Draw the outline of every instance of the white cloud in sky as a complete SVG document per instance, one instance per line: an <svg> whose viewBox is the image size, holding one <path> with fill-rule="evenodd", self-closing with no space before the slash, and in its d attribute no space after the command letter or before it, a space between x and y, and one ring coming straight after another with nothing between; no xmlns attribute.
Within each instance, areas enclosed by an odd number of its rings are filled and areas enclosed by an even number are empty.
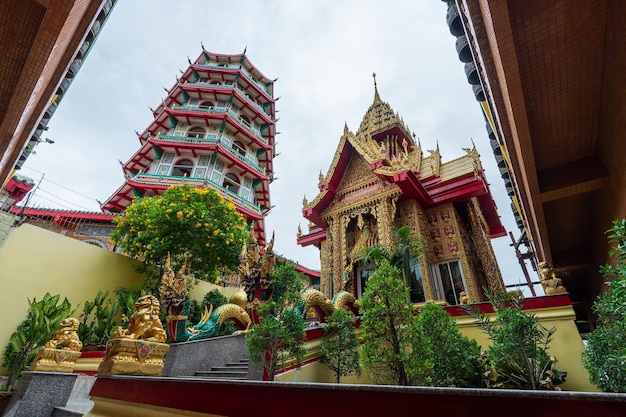
<svg viewBox="0 0 626 417"><path fill-rule="evenodd" d="M434 149L438 141L444 162L463 155L462 147L471 147L471 138L476 143L505 227L518 235L507 197L490 148L482 112L465 77L462 64L456 56L455 41L446 24L446 4L439 1L390 0L384 3L371 0L323 1L251 0L245 1L134 0L118 1L83 66L52 119L47 134L56 144L39 144L36 155L29 158L22 173L38 180L46 172L40 188L76 204L73 208L99 210L96 200L104 201L124 182L118 159L126 162L140 146L134 131L143 131L153 117L148 107L156 108L182 70L201 53L201 41L209 52L236 54L247 48L247 55L255 66L269 78L279 78L275 86L278 116L277 156L274 163L277 180L271 184L272 210L266 222L268 232L276 231L275 249L287 257L315 269L319 268L319 251L315 248L302 248L296 245L296 232L299 223L305 231L308 221L301 216L302 199L305 193L310 202L316 195L319 171L327 172L346 121L351 131L356 131L374 96L372 73L376 71L379 94L403 119L420 140L424 149ZM525 280L507 236L492 241L507 284L515 284ZM49 180L94 198L86 199L55 186ZM35 197L32 201L35 205L66 208Z"/></svg>

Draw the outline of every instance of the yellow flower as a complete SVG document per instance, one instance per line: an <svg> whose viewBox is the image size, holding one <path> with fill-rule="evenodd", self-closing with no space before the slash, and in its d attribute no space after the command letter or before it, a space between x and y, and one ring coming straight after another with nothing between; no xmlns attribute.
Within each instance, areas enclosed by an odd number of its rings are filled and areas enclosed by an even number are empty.
<svg viewBox="0 0 626 417"><path fill-rule="evenodd" d="M218 229L217 231L216 229L213 233L214 236L217 236L219 233Z"/></svg>
<svg viewBox="0 0 626 417"><path fill-rule="evenodd" d="M178 211L177 214L178 219L181 219L181 221L183 217L183 213L182 211Z"/></svg>
<svg viewBox="0 0 626 417"><path fill-rule="evenodd" d="M200 223L196 223L195 227L198 228L200 228L202 225Z"/></svg>

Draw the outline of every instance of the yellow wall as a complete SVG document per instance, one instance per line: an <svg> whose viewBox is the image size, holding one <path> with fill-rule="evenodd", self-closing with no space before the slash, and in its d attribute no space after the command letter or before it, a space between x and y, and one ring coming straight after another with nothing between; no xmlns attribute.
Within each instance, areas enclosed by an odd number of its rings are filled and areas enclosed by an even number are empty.
<svg viewBox="0 0 626 417"><path fill-rule="evenodd" d="M99 290L110 291L120 286L128 287L141 284L143 278L132 267L134 261L126 257L25 223L13 231L0 249L0 318L0 349L3 349L18 324L25 319L28 308L27 299L41 299L47 292L67 297L74 309L82 302L93 299ZM82 306L73 315L79 315Z"/></svg>
<svg viewBox="0 0 626 417"><path fill-rule="evenodd" d="M325 365L317 361L303 365L300 369L295 368L286 372L275 376L275 381L292 382L306 382L329 383L334 383L336 378L334 373ZM322 339L317 339L306 342L305 347L307 352L303 359L303 363L320 357L321 354L320 349ZM365 369L359 378L356 374L341 377L341 383L352 384L371 384L371 380L369 375Z"/></svg>
<svg viewBox="0 0 626 417"><path fill-rule="evenodd" d="M557 369L567 372L566 382L560 388L567 391L576 391L595 392L599 391L594 385L590 383L587 371L582 366L581 357L584 347L582 341L575 324L575 314L571 306L536 309L523 311L537 316L541 324L548 329L557 328L549 348L549 353L557 359ZM307 382L334 382L334 374L324 365L317 361L304 366L300 370L295 369L276 376L276 381ZM475 318L468 316L454 317L461 333L475 340L485 351L491 343L487 336L478 326ZM304 361L319 357L321 339L307 342L307 354ZM361 377L349 376L341 379L341 383L364 384L372 383L366 369ZM496 314L486 315L492 319Z"/></svg>
<svg viewBox="0 0 626 417"><path fill-rule="evenodd" d="M84 301L93 300L99 290L112 292L117 287L141 286L144 277L133 269L134 261L128 257L67 237L27 224L18 227L14 228L0 249L0 354L19 323L25 319L28 308L28 299L36 298L40 300L47 292L67 297L76 311L73 316L79 316ZM191 297L201 300L207 292L217 287L228 299L238 288L224 288L200 280L191 291Z"/></svg>
<svg viewBox="0 0 626 417"><path fill-rule="evenodd" d="M557 359L557 369L567 372L566 382L560 386L562 390L594 392L599 390L589 382L588 372L583 368L581 358L584 348L582 340L575 324L575 315L572 305L523 311L537 316L541 324L547 329L555 328L556 330L548 350L549 354ZM455 317L460 331L465 335L476 340L484 350L492 343L487 336L476 324L476 319L468 316ZM491 314L487 317L493 318L496 314Z"/></svg>

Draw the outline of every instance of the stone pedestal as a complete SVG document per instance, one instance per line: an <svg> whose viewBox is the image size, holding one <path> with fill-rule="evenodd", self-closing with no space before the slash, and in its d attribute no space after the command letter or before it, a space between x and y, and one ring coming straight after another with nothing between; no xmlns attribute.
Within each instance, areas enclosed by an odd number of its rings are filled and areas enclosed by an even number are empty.
<svg viewBox="0 0 626 417"><path fill-rule="evenodd" d="M48 372L24 372L17 385L16 391L4 417L46 417L51 416L55 408L65 406L72 390L75 382L78 375L70 373Z"/></svg>
<svg viewBox="0 0 626 417"><path fill-rule="evenodd" d="M110 376L111 375L135 375L158 376L162 374L164 365L163 360L169 349L169 345L162 343L147 342L142 340L121 338L122 339L113 339L108 341L104 360L100 365L98 369L98 375Z"/></svg>
<svg viewBox="0 0 626 417"><path fill-rule="evenodd" d="M65 372L69 373L73 372L77 360L81 353L82 352L65 349L44 348L39 350L35 359L29 369L30 371L53 372Z"/></svg>

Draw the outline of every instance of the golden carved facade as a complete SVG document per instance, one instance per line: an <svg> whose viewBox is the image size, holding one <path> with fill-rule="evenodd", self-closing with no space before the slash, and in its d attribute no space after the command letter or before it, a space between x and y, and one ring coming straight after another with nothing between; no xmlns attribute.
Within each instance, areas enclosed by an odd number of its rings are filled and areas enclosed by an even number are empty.
<svg viewBox="0 0 626 417"><path fill-rule="evenodd" d="M483 193L490 197L476 148L466 149L466 154L459 158L442 163L438 145L425 156L420 143L416 141L399 116L379 96L376 89L374 100L355 135L346 126L328 171L319 175L320 192L311 202L303 201L303 213L314 225L315 230L323 229L326 235L316 243L321 252L321 291L330 298L342 289L359 296L366 279L366 266L361 264L367 248L378 245L391 249L394 244L394 227L408 226L425 244L425 254L412 267L423 289L423 300L444 300L445 293L449 303L459 304L460 292L472 302L483 301L482 288L503 289L503 281L490 242L490 229L482 213L480 203L471 196ZM306 241L306 234L299 233L298 241ZM453 283L447 286L441 283L447 278ZM454 297L449 296L450 291L455 292Z"/></svg>

